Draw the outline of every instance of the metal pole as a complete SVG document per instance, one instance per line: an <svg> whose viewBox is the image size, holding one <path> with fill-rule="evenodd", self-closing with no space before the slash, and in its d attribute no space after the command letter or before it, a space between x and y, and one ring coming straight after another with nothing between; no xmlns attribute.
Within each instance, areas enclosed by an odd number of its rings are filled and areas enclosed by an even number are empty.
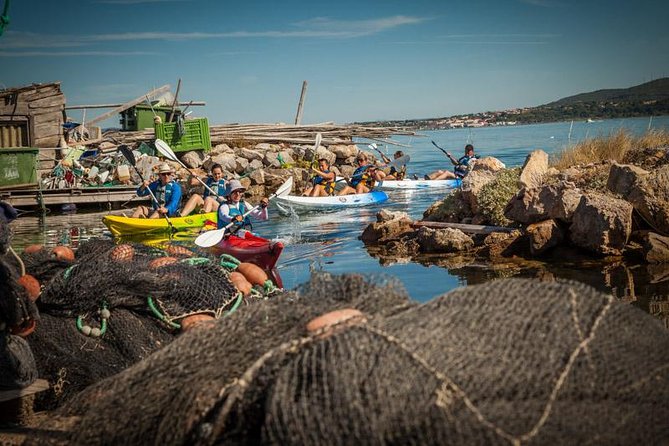
<svg viewBox="0 0 669 446"><path fill-rule="evenodd" d="M306 95L307 85L308 84L306 80L303 83L299 102L296 116L295 121L295 125L301 125L302 114L303 110L303 106Z"/></svg>

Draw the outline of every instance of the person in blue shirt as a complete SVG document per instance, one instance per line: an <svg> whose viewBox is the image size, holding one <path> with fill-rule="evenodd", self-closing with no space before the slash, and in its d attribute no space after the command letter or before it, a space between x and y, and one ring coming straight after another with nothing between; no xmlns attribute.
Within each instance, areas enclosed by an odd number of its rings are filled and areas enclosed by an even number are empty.
<svg viewBox="0 0 669 446"><path fill-rule="evenodd" d="M157 203L152 199L151 207L145 206L139 206L131 216L135 218L161 218L166 215L171 217L176 215L180 204L182 194L180 185L172 179L174 171L169 164L165 163L159 166L158 173L159 179L150 183L146 180L137 190L137 196L146 196L150 195L149 188L157 200Z"/></svg>
<svg viewBox="0 0 669 446"><path fill-rule="evenodd" d="M312 185L306 189L302 195L305 196L315 197L324 196L329 196L334 194L336 174L330 170L330 162L326 159L323 158L318 160L319 168L312 168L315 174L311 179Z"/></svg>
<svg viewBox="0 0 669 446"><path fill-rule="evenodd" d="M460 178L464 178L469 172L475 160L479 159L479 156L474 154L474 146L468 143L465 147L465 155L457 160L455 160L449 152L445 152L455 167L453 172L446 170L439 170L425 176L425 179L432 180L440 180Z"/></svg>
<svg viewBox="0 0 669 446"><path fill-rule="evenodd" d="M197 208L200 208L203 213L207 213L214 212L224 200L223 196L225 191L226 180L223 177L223 170L221 164L214 164L211 169L211 175L204 181L208 188L205 187L203 195L195 193L190 197L184 206L180 214L182 216L187 216ZM190 185L198 185L200 184L194 177ZM212 194L209 189L213 190L217 195Z"/></svg>
<svg viewBox="0 0 669 446"><path fill-rule="evenodd" d="M267 207L270 201L266 198L262 198L259 207L254 211L252 206L242 198L246 189L242 186L239 180L233 179L228 182L226 190L226 201L219 206L218 213L218 221L217 225L218 229L222 229L232 222L235 222L230 231L231 232L243 237L247 229L252 230L251 217L257 220L267 220L269 217ZM249 215L244 215L250 211Z"/></svg>

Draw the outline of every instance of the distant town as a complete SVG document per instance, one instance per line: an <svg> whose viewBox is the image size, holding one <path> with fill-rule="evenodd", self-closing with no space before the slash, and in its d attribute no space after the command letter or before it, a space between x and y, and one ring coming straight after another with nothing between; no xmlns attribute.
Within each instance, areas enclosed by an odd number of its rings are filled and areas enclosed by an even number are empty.
<svg viewBox="0 0 669 446"><path fill-rule="evenodd" d="M358 124L398 127L419 130L431 130L493 126L504 126L573 120L610 119L632 117L669 115L669 78L663 78L629 88L601 90L566 97L551 103L534 107L516 108L507 110L455 115L448 117L367 122Z"/></svg>

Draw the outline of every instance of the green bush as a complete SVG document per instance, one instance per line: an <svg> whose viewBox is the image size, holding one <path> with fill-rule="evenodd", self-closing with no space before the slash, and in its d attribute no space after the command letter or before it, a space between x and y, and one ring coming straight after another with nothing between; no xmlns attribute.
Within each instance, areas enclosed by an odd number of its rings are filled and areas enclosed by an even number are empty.
<svg viewBox="0 0 669 446"><path fill-rule="evenodd" d="M504 209L509 200L518 192L518 182L521 170L520 168L501 170L496 176L494 180L482 187L476 198L480 214L484 216L490 224L498 226L509 226L513 223L504 216Z"/></svg>

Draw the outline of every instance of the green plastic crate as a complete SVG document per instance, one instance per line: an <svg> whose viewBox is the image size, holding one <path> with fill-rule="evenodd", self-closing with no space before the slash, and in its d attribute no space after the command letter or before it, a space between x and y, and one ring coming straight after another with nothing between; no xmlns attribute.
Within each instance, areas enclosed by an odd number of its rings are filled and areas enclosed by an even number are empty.
<svg viewBox="0 0 669 446"><path fill-rule="evenodd" d="M196 118L198 119L186 120L184 122L185 134L180 137L177 130L177 123L163 123L154 125L156 139L161 139L167 143L174 152L181 152L193 150L200 150L209 151L211 148L211 140L207 118Z"/></svg>
<svg viewBox="0 0 669 446"><path fill-rule="evenodd" d="M33 186L37 184L36 162L39 150L36 148L30 148L22 147L20 148L0 148L0 188Z"/></svg>

